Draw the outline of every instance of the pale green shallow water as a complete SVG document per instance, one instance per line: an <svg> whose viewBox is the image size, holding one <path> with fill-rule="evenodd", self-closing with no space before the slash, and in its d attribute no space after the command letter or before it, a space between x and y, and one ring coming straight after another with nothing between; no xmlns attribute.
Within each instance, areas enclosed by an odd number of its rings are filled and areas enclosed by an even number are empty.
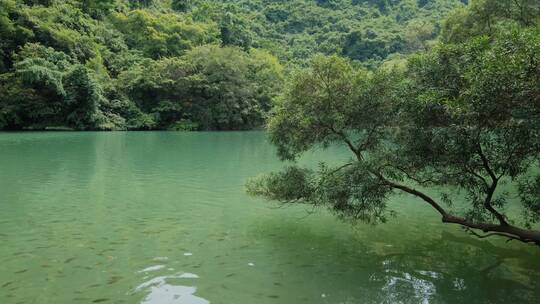
<svg viewBox="0 0 540 304"><path fill-rule="evenodd" d="M375 227L363 225L352 227L323 212L306 216L306 207L278 209L269 204L244 195L243 184L248 177L280 168L273 149L260 132L234 133L119 133L0 133L0 303L114 303L189 304L218 303L232 304L299 303L540 303L540 249L515 243L479 241L463 233L459 228L440 224L435 213L417 201L404 197L396 198L392 203L399 216L388 224ZM348 156L338 148L309 155L302 161L312 165L319 160L337 160Z"/></svg>

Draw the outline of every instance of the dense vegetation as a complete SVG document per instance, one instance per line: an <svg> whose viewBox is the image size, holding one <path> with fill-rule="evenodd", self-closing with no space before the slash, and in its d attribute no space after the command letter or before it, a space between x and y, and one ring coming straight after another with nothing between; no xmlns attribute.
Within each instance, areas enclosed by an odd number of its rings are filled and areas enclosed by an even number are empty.
<svg viewBox="0 0 540 304"><path fill-rule="evenodd" d="M274 97L280 93L285 70L304 65L316 54L337 54L351 58L357 66L375 68L388 59L399 60L403 55L428 48L437 37L442 27L439 20L454 8L464 6L459 0L299 0L295 1L245 0L212 1L204 0L0 0L0 129L16 130L22 129L68 128L80 130L147 130L151 129L218 130L252 129L261 125Z"/></svg>
<svg viewBox="0 0 540 304"><path fill-rule="evenodd" d="M475 0L466 8L455 11L443 25L440 42L425 52L410 56L406 61L384 65L373 71L358 69L348 60L334 56L320 56L315 58L307 69L297 70L287 83L270 116L268 127L271 139L283 160L294 161L305 152L315 147L339 143L347 147L352 155L350 161L338 166L321 165L319 169L303 168L293 164L283 171L251 180L247 190L252 194L286 203L305 203L328 208L343 218L371 223L385 222L392 213L389 198L400 193L411 195L435 209L444 223L459 224L472 234L483 238L496 235L540 246L540 231L533 229L540 220L540 176L537 171L540 149L540 1ZM466 205L453 206L455 201L465 201ZM453 190L440 193L440 188Z"/></svg>

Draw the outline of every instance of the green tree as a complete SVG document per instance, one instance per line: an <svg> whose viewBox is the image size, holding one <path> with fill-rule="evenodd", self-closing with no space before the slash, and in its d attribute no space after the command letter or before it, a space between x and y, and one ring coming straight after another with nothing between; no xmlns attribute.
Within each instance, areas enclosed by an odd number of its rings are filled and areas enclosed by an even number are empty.
<svg viewBox="0 0 540 304"><path fill-rule="evenodd" d="M175 14L160 14L145 10L135 10L125 14L119 13L114 15L113 21L116 26L125 36L127 44L131 47L142 51L147 56L156 59L161 57L182 55L185 51L197 46L217 41L217 27L213 24L209 24L194 22Z"/></svg>
<svg viewBox="0 0 540 304"><path fill-rule="evenodd" d="M95 18L102 18L110 13L110 12L115 6L117 0L81 0L81 6L82 10L90 15Z"/></svg>
<svg viewBox="0 0 540 304"><path fill-rule="evenodd" d="M181 12L186 12L191 8L192 2L191 0L172 0L171 4L171 8L176 11Z"/></svg>
<svg viewBox="0 0 540 304"><path fill-rule="evenodd" d="M24 0L24 3L28 5L41 5L48 6L52 4L56 0Z"/></svg>
<svg viewBox="0 0 540 304"><path fill-rule="evenodd" d="M426 44L431 40L436 38L436 32L434 24L431 23L425 20L414 20L409 23L403 36L404 42L404 47L407 51L412 52L427 49Z"/></svg>
<svg viewBox="0 0 540 304"><path fill-rule="evenodd" d="M66 93L62 83L63 77L63 71L67 64L65 54L55 51L51 48L46 48L38 44L28 44L15 56L14 72L1 75L0 86L3 92L0 101L1 122L0 127L8 129L21 129L25 127L40 128L49 124L59 125L63 99Z"/></svg>
<svg viewBox="0 0 540 304"><path fill-rule="evenodd" d="M231 130L248 129L262 125L264 114L269 110L271 101L281 85L282 68L274 57L262 51L245 52L237 47L222 47L211 45L194 48L181 57L162 59L154 62L148 61L120 75L120 85L131 100L135 100L142 110L154 114L158 128L173 128L179 123L191 121L195 123L191 125L203 130Z"/></svg>
<svg viewBox="0 0 540 304"><path fill-rule="evenodd" d="M270 106L269 102L273 93L260 88L280 86L279 66L274 63L267 61L268 57L252 57L249 53L243 52L239 47L231 47L221 48L217 46L204 46L192 50L186 54L185 60L193 64L195 73L192 78L193 102L193 116L205 129L216 130L236 130L249 129L262 125L265 112ZM259 80L270 80L265 83Z"/></svg>
<svg viewBox="0 0 540 304"><path fill-rule="evenodd" d="M346 56L352 59L364 61L364 60L373 59L381 60L387 57L389 54L400 51L403 47L402 37L395 32L387 31L382 32L372 28L368 28L351 32L346 38L343 48L342 55Z"/></svg>
<svg viewBox="0 0 540 304"><path fill-rule="evenodd" d="M166 129L170 128L182 120L190 119L188 110L189 106L189 89L191 85L189 76L194 73L192 65L180 58L165 58L155 62L147 60L131 69L124 72L119 75L119 85L121 89L127 95L129 99L134 101L143 112L152 114L147 118L153 121L145 123L148 127Z"/></svg>
<svg viewBox="0 0 540 304"><path fill-rule="evenodd" d="M7 73L0 76L0 90L3 94L0 94L0 129L7 130L20 130L24 128L41 128L48 125L60 125L59 116L62 106L62 101L61 97L56 95L56 92L44 91L26 83L18 75L11 73Z"/></svg>
<svg viewBox="0 0 540 304"><path fill-rule="evenodd" d="M395 79L399 73L378 72L369 74L355 72L346 61L333 57L316 59L309 70L298 73L289 83L281 100L272 113L268 126L271 140L278 147L278 155L284 160L292 160L313 147L340 143L349 148L353 156L349 162L333 167L323 164L318 171L292 166L282 172L252 180L248 184L249 193L285 203L306 203L329 208L344 218L369 222L384 222L391 213L387 205L389 197L397 193L407 193L433 207L439 214L443 222L458 224L479 237L500 236L540 245L540 232L529 228L540 218L538 177L533 170L540 155L540 101L540 69L537 63L540 59L540 35L537 29L516 29L510 33L498 35L493 41L483 38L458 45L442 45L431 52L414 58L409 63L408 80ZM521 203L522 217L506 210L511 201L509 194L499 188L502 183L510 183L520 189ZM453 210L452 203L460 199L453 192L434 195L424 189L445 187L465 194L466 211Z"/></svg>
<svg viewBox="0 0 540 304"><path fill-rule="evenodd" d="M527 27L538 23L540 16L540 2L533 0L472 0L468 7L456 10L444 23L441 35L441 40L447 42L463 42L470 38L486 34L489 35L496 33L500 28L512 24L516 24Z"/></svg>
<svg viewBox="0 0 540 304"><path fill-rule="evenodd" d="M103 95L103 89L97 81L91 71L82 65L75 65L66 75L64 81L64 85L66 92L64 112L66 125L80 130L95 129L100 129L100 125L105 122L99 106L106 101Z"/></svg>
<svg viewBox="0 0 540 304"><path fill-rule="evenodd" d="M129 1L130 8L135 9L146 8L150 7L156 3L158 1L154 0L129 0L128 3Z"/></svg>
<svg viewBox="0 0 540 304"><path fill-rule="evenodd" d="M229 13L225 13L222 17L220 23L220 28L222 44L228 46L239 46L246 50L247 50L251 47L252 41L251 33L248 29L245 20L239 18L233 14Z"/></svg>

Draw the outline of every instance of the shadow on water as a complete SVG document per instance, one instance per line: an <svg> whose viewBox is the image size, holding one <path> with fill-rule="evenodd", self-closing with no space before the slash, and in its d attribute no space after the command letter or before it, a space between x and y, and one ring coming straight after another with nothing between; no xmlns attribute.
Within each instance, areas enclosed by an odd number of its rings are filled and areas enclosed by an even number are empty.
<svg viewBox="0 0 540 304"><path fill-rule="evenodd" d="M268 236L261 239L280 262L288 264L295 272L288 274L289 283L294 284L295 279L310 278L303 282L305 290L320 290L319 294L309 300L314 303L468 303L474 298L476 303L537 303L540 299L538 280L540 267L536 252L524 250L521 244L515 247L501 247L484 240L445 231L418 236L412 241L407 237L400 240L398 230L370 234L369 230L378 231L379 227L363 226L352 229L346 225L340 229L325 227L316 228L296 222L271 219L258 224L252 231L253 237ZM337 274L342 278L337 282L332 280ZM321 302L321 297L333 300Z"/></svg>

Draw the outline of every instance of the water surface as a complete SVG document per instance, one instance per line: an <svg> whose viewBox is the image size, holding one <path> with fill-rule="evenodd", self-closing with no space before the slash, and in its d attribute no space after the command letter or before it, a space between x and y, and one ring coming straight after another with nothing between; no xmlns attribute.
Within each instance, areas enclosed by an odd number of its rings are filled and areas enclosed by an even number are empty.
<svg viewBox="0 0 540 304"><path fill-rule="evenodd" d="M394 198L390 204L399 214L389 224L376 226L344 224L325 212L310 213L311 209L303 206L283 208L249 197L244 193L243 184L248 177L278 169L282 166L262 132L230 133L183 133L165 132L97 133L60 132L56 133L0 133L0 303L127 303L172 304L371 303L540 303L540 249L513 242L478 240L466 234L457 227L441 224L436 213L420 202L406 196ZM333 149L311 153L301 161L307 165L314 165L321 160L336 162L349 157L344 149Z"/></svg>

